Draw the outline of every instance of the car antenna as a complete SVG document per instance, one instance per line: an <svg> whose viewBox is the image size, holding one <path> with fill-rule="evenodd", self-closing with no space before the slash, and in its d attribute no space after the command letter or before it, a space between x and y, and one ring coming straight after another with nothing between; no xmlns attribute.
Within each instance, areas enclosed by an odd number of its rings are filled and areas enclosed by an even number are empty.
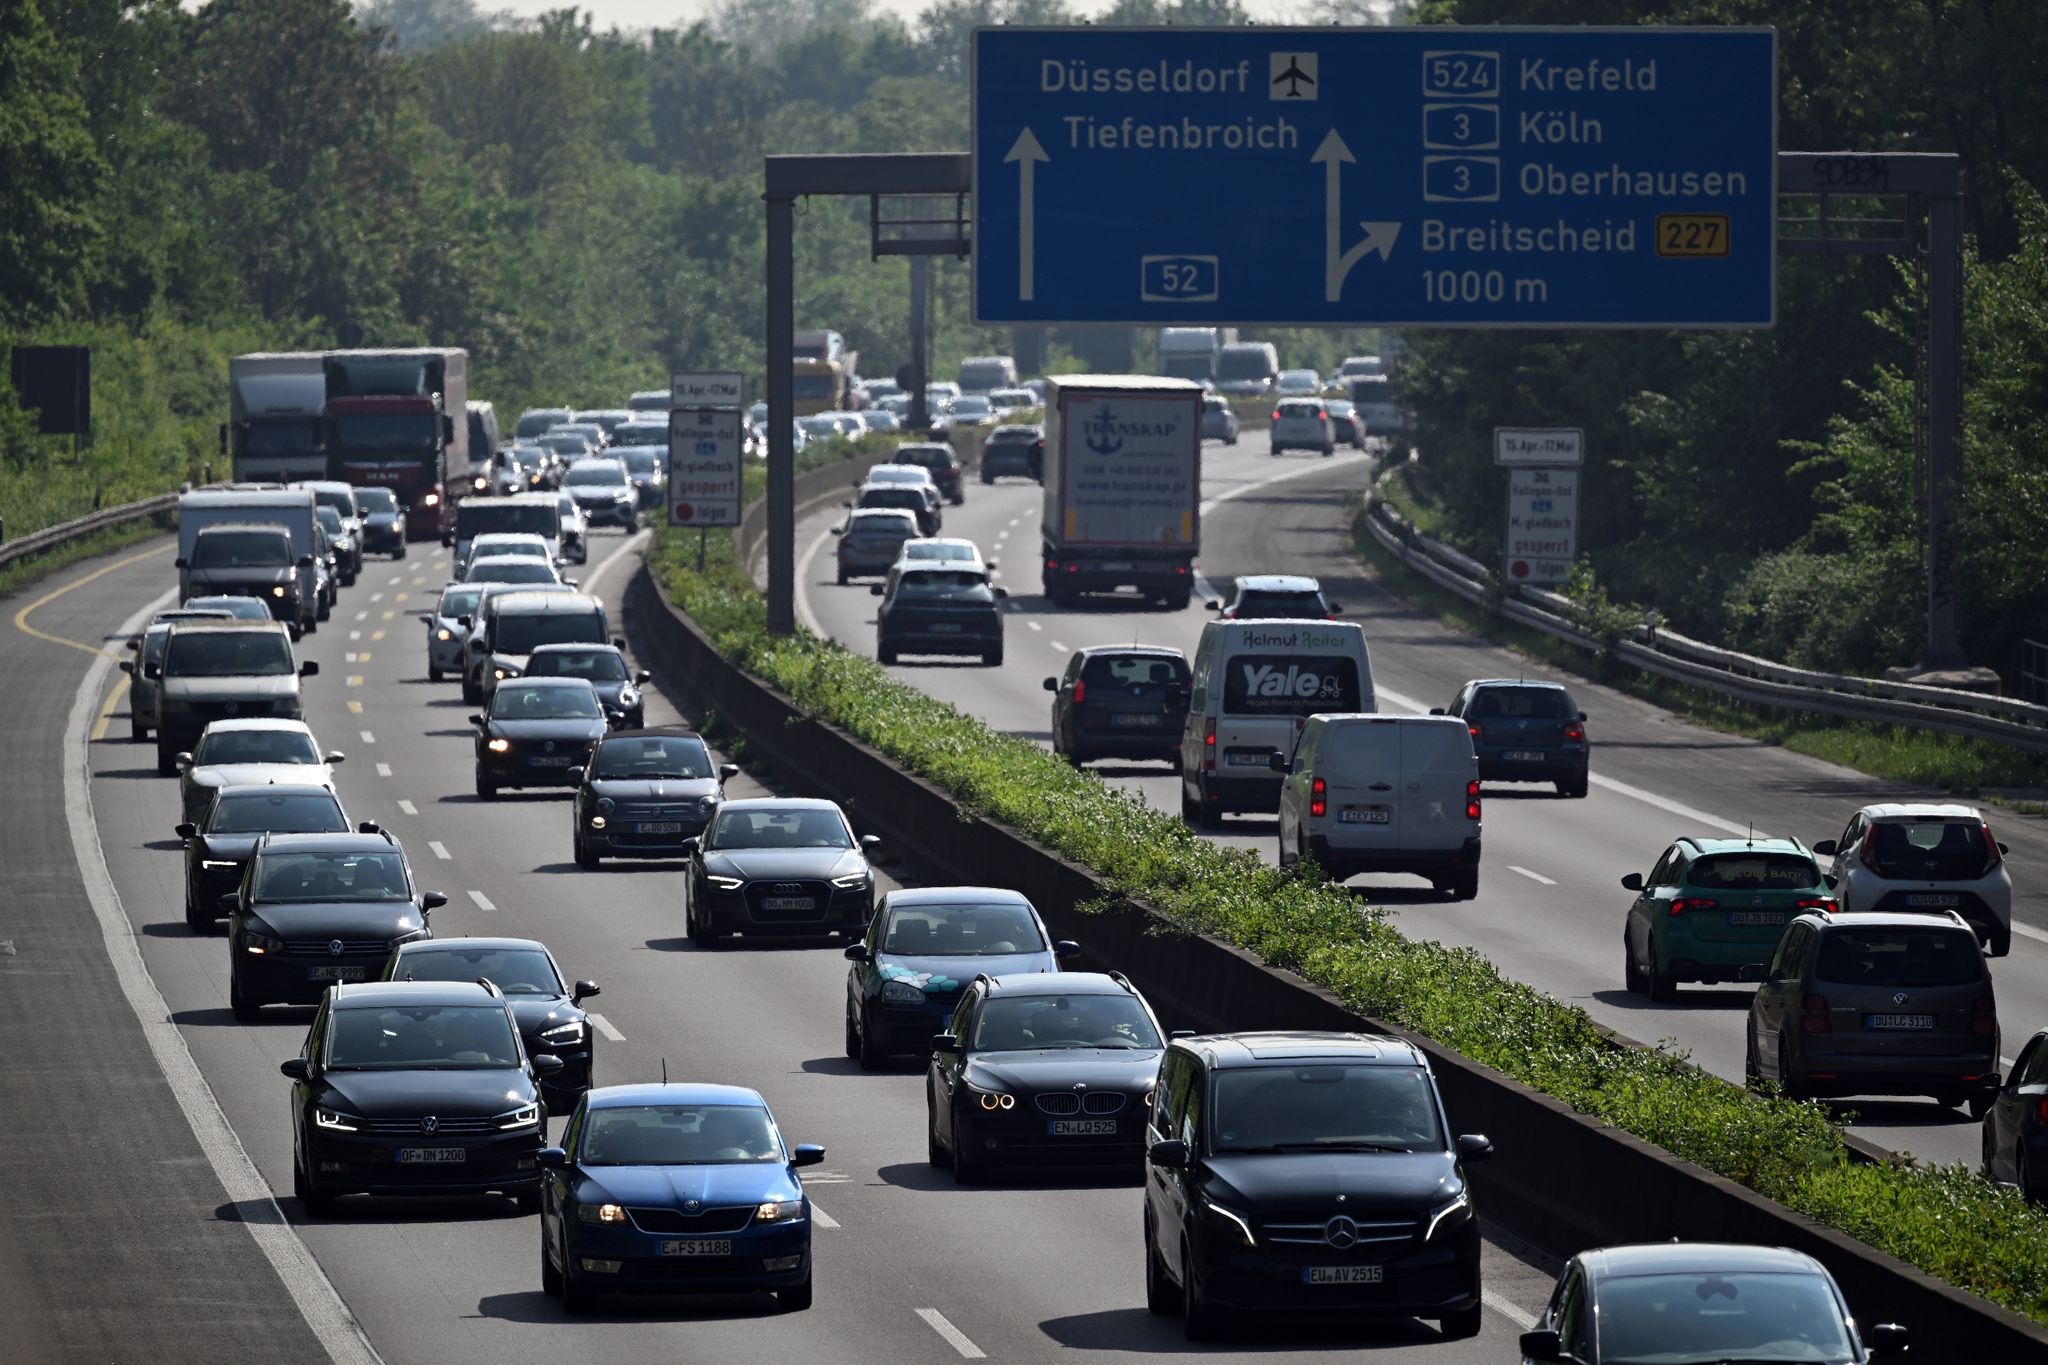
<svg viewBox="0 0 2048 1365"><path fill-rule="evenodd" d="M665 1055L661 1060L663 1085L668 1083L668 1076Z"/></svg>

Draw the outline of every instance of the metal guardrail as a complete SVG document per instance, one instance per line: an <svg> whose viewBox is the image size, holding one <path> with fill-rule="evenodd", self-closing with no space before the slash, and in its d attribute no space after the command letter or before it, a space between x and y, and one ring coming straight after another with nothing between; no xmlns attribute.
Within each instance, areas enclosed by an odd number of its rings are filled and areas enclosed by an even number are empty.
<svg viewBox="0 0 2048 1365"><path fill-rule="evenodd" d="M1959 690L1804 670L1726 649L1660 629L1640 626L1612 646L1615 658L1646 673L1750 704L1926 729L2048 753L2048 706ZM1602 643L1572 619L1574 605L1561 595L1538 588L1504 588L1481 563L1420 533L1395 510L1381 502L1368 513L1367 528L1380 545L1431 582L1502 617L1589 652L1599 651Z"/></svg>
<svg viewBox="0 0 2048 1365"><path fill-rule="evenodd" d="M135 502L97 510L83 517L57 524L0 544L0 568L56 548L73 539L176 510L178 493L169 493Z"/></svg>

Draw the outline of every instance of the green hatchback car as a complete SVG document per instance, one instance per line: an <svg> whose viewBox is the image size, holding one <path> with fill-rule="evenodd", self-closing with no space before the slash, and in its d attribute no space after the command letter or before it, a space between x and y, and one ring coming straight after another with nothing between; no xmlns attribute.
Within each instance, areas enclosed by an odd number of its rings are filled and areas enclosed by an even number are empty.
<svg viewBox="0 0 2048 1365"><path fill-rule="evenodd" d="M1797 839L1707 839L1684 836L1674 840L1649 874L1631 873L1620 884L1636 894L1624 925L1625 984L1629 991L1659 1001L1671 1001L1680 982L1716 983L1733 980L1759 980L1790 919L1810 911L1834 912L1836 904L1811 851Z"/></svg>

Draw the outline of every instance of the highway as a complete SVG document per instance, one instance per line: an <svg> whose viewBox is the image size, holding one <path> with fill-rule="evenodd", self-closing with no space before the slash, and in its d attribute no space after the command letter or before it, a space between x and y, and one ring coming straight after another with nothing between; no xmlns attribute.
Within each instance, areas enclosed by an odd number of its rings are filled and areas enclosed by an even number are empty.
<svg viewBox="0 0 2048 1365"><path fill-rule="evenodd" d="M455 685L426 682L420 611L446 576L445 552L419 545L405 563L374 561L300 655L318 662L306 714L322 746L346 752L338 787L352 818L379 820L400 837L424 885L449 894L435 932L529 935L548 941L569 975L600 981L600 1080L714 1079L764 1091L789 1138L829 1148L809 1182L816 1201L817 1303L810 1312L780 1317L766 1299L625 1301L572 1323L540 1292L536 1222L503 1200L345 1201L332 1217L309 1218L290 1195L287 1087L276 1066L299 1049L310 1011L275 1008L245 1027L228 1012L224 938L194 938L183 925L175 782L155 776L149 747L128 741L118 641L169 600L169 542L65 570L8 603L0 683L12 705L0 737L9 766L10 895L0 899L0 976L7 988L0 1145L15 1186L0 1241L0 1294L9 1362L124 1360L173 1350L198 1361L505 1365L509 1362L1101 1360L1189 1353L1176 1324L1144 1312L1137 1185L1088 1175L1035 1177L962 1191L924 1162L921 1068L864 1076L840 1054L844 964L836 944L698 952L682 936L678 865L613 864L587 875L570 863L567 795L529 794L483 804L472 795L469 726ZM1488 1312L1481 1338L1446 1344L1429 1325L1396 1322L1354 1339L1276 1327L1222 1347L1247 1361L1370 1345L1385 1358L1451 1365L1504 1358L1548 1293L1555 1263L1495 1229L1486 1254ZM579 577L616 606L635 561L619 536L600 537ZM1054 656L1016 648L1001 698L1034 696ZM1029 490L974 487L965 518L1019 514ZM650 696L650 723L679 718L671 698ZM913 881L915 850L888 870ZM1286 505L1242 500L1263 517ZM743 775L734 794L763 790Z"/></svg>
<svg viewBox="0 0 2048 1365"><path fill-rule="evenodd" d="M1237 446L1205 445L1202 572L1211 593L1225 595L1240 573L1311 573L1367 634L1381 709L1412 712L1448 704L1467 678L1522 675L1566 681L1589 718L1593 788L1585 800L1559 800L1548 785L1488 783L1480 896L1470 903L1443 902L1417 877L1356 878L1410 935L1476 948L1510 975L1583 1007L1602 1024L1646 1043L1667 1040L1716 1073L1740 1081L1750 987L1684 986L1670 1005L1622 989L1621 926L1631 898L1617 883L1628 871L1646 872L1676 835L1794 834L1810 843L1838 835L1853 809L1875 800L1931 797L1788 751L1705 729L1628 695L1563 674L1448 628L1379 587L1353 556L1346 494L1364 487L1371 463L1359 454L1272 456L1262 433L1246 431ZM1005 666L993 671L965 661L917 660L891 667L892 675L1013 734L1047 744L1051 699L1042 686L1078 647L1131 642L1177 646L1192 656L1208 614L1199 601L1181 613L1099 604L1060 611L1039 596L1039 487L1018 479L985 486L970 478L964 506L946 508L943 534L977 541L1010 591ZM2048 835L2039 821L1990 812L1993 829L2011 847L2016 883L2014 950L1992 966L2007 1060L2048 1017L2048 895L2027 871L2048 863ZM835 587L830 531L839 514L820 511L797 526L799 619L872 658L876 601L866 580ZM1936 1162L1978 1162L1981 1130L1960 1111L1911 1098L1836 1103L1865 1140ZM1103 761L1092 770L1168 812L1179 811L1177 781L1165 765ZM1237 815L1217 838L1275 858L1272 817Z"/></svg>

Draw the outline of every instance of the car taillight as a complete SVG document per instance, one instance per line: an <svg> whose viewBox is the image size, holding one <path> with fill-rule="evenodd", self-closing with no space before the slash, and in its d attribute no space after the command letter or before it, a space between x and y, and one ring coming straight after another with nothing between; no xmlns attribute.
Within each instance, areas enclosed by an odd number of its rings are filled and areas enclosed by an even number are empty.
<svg viewBox="0 0 2048 1365"><path fill-rule="evenodd" d="M1801 1026L1803 1031L1810 1034L1828 1033L1832 1031L1827 998L1816 994L1807 994L1802 998L1801 1015Z"/></svg>
<svg viewBox="0 0 2048 1365"><path fill-rule="evenodd" d="M1318 410L1317 415L1317 420L1328 420L1328 413L1322 410Z"/></svg>
<svg viewBox="0 0 2048 1365"><path fill-rule="evenodd" d="M2036 1106L2037 1122L2048 1126L2048 1095L2037 1099Z"/></svg>
<svg viewBox="0 0 2048 1365"><path fill-rule="evenodd" d="M1832 914L1838 912L1838 904L1834 898L1826 897L1806 897L1798 899L1795 903L1795 909L1802 912L1815 911L1826 914Z"/></svg>
<svg viewBox="0 0 2048 1365"><path fill-rule="evenodd" d="M1477 723L1468 722L1468 727L1470 734L1473 738L1478 738L1482 736L1483 731L1481 725Z"/></svg>
<svg viewBox="0 0 2048 1365"><path fill-rule="evenodd" d="M1469 780L1466 787L1467 802L1466 807L1466 818L1474 821L1481 819L1480 788L1479 780Z"/></svg>
<svg viewBox="0 0 2048 1365"><path fill-rule="evenodd" d="M1311 816L1317 818L1323 817L1327 814L1326 785L1325 779L1319 777L1312 779L1310 812Z"/></svg>
<svg viewBox="0 0 2048 1365"><path fill-rule="evenodd" d="M1872 824L1866 829L1866 833L1858 853L1859 860L1873 872L1880 872L1876 855L1876 825Z"/></svg>
<svg viewBox="0 0 2048 1365"><path fill-rule="evenodd" d="M1072 701L1076 704L1084 703L1086 694L1085 681L1077 679L1073 688Z"/></svg>
<svg viewBox="0 0 2048 1365"><path fill-rule="evenodd" d="M2002 854L1987 821L1980 823L1986 848L1987 862L1985 868L1987 872L2002 861Z"/></svg>
<svg viewBox="0 0 2048 1365"><path fill-rule="evenodd" d="M1584 742L1585 732L1582 724L1575 722L1567 722L1563 728L1563 738L1568 741Z"/></svg>
<svg viewBox="0 0 2048 1365"><path fill-rule="evenodd" d="M1078 565L1074 563L1070 562L1065 566L1065 571L1070 574L1078 573Z"/></svg>
<svg viewBox="0 0 2048 1365"><path fill-rule="evenodd" d="M1215 770L1216 724L1214 717L1205 721L1204 742L1204 769L1210 771Z"/></svg>
<svg viewBox="0 0 2048 1365"><path fill-rule="evenodd" d="M1281 413L1277 408L1271 415L1271 420L1274 422L1281 420Z"/></svg>
<svg viewBox="0 0 2048 1365"><path fill-rule="evenodd" d="M1045 560L1045 566L1048 571L1058 571L1061 566L1059 561L1052 559Z"/></svg>
<svg viewBox="0 0 2048 1365"><path fill-rule="evenodd" d="M1991 1036L1996 1030L1995 1002L1993 997L1978 997L1972 1004L1971 1033L1976 1036Z"/></svg>
<svg viewBox="0 0 2048 1365"><path fill-rule="evenodd" d="M1672 917L1696 910L1709 910L1717 908L1718 902L1712 898L1689 897L1677 897L1669 903L1668 912Z"/></svg>

